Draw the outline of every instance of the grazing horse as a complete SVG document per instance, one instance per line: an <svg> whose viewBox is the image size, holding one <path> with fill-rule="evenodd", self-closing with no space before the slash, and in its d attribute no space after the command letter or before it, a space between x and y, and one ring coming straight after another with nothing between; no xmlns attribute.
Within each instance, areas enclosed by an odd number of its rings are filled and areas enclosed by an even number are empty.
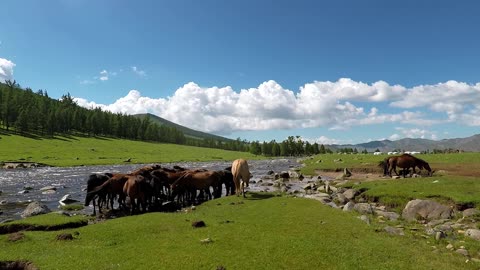
<svg viewBox="0 0 480 270"><path fill-rule="evenodd" d="M233 161L232 165L232 169L233 179L235 186L235 191L238 197L241 193L245 199L245 193L245 186L249 187L249 181L251 176L248 165L246 160L242 159L238 159Z"/></svg>
<svg viewBox="0 0 480 270"><path fill-rule="evenodd" d="M87 182L87 193L92 191L97 187L101 185L114 175L108 173L104 173L106 174L91 174L88 179ZM98 194L97 199L96 201L94 197L90 199L88 201L86 196L85 205L85 207L89 205L91 200L93 203L93 214L96 215L96 202L97 200L98 209L101 214L101 206L106 200L106 193L102 193L104 194Z"/></svg>
<svg viewBox="0 0 480 270"><path fill-rule="evenodd" d="M433 172L428 163L421 159L415 157L409 154L402 154L404 155L389 157L384 160L384 161L379 163L379 165L383 166L384 171L384 175L391 175L392 169L398 177L399 174L396 169L398 167L403 169L403 176L405 177L407 172L411 167L414 174L415 172L415 167L418 167L420 170L424 168L428 171L428 176L432 176Z"/></svg>

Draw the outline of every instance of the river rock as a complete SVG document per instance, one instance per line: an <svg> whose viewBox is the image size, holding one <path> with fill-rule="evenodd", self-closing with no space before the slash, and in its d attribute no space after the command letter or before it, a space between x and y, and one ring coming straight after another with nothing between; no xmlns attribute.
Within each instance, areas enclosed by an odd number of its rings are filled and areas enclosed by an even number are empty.
<svg viewBox="0 0 480 270"><path fill-rule="evenodd" d="M362 215L359 217L358 218L363 221L367 224L370 225L370 221L369 217L365 215Z"/></svg>
<svg viewBox="0 0 480 270"><path fill-rule="evenodd" d="M350 200L354 199L357 193L357 191L353 189L348 189L342 194L349 200Z"/></svg>
<svg viewBox="0 0 480 270"><path fill-rule="evenodd" d="M45 214L51 212L51 210L45 205L37 201L34 201L28 205L21 215L22 218L24 218L42 214Z"/></svg>
<svg viewBox="0 0 480 270"><path fill-rule="evenodd" d="M52 190L56 191L57 189L57 187L53 186L47 186L42 188L39 190L43 192L45 191Z"/></svg>
<svg viewBox="0 0 480 270"><path fill-rule="evenodd" d="M57 192L54 190L45 190L47 191L43 191L42 194L45 195L55 194Z"/></svg>
<svg viewBox="0 0 480 270"><path fill-rule="evenodd" d="M479 210L475 208L468 208L470 209L465 209L462 213L464 218L466 217L479 216L480 214L480 210Z"/></svg>
<svg viewBox="0 0 480 270"><path fill-rule="evenodd" d="M21 190L23 191L19 191L18 194L25 194L30 192L27 190Z"/></svg>
<svg viewBox="0 0 480 270"><path fill-rule="evenodd" d="M400 216L400 215L394 212L390 212L377 210L377 211L374 212L379 216L382 216L389 219L389 220L396 221Z"/></svg>
<svg viewBox="0 0 480 270"><path fill-rule="evenodd" d="M437 202L429 200L422 200L416 199L408 202L403 211L402 216L405 220L410 221L417 221L417 216L427 220L438 219L448 219L452 217L453 213L453 209L447 206L441 204Z"/></svg>
<svg viewBox="0 0 480 270"><path fill-rule="evenodd" d="M353 211L355 203L351 201L350 201L344 205L343 210L343 211L350 212L348 211Z"/></svg>
<svg viewBox="0 0 480 270"><path fill-rule="evenodd" d="M71 195L69 194L67 194L63 196L59 201L60 205L64 206L70 204L75 203L80 201L73 199Z"/></svg>
<svg viewBox="0 0 480 270"><path fill-rule="evenodd" d="M468 250L467 250L464 248L460 248L455 251L455 252L459 254L461 254L465 256L468 256L469 255Z"/></svg>
<svg viewBox="0 0 480 270"><path fill-rule="evenodd" d="M298 178L301 176L297 173L299 172L293 171L289 171L288 173L290 178Z"/></svg>
<svg viewBox="0 0 480 270"><path fill-rule="evenodd" d="M466 229L465 235L475 240L480 241L480 230L476 229L468 229L467 231Z"/></svg>
<svg viewBox="0 0 480 270"><path fill-rule="evenodd" d="M340 204L344 204L348 202L348 200L343 194L339 193L337 193L337 199Z"/></svg>
<svg viewBox="0 0 480 270"><path fill-rule="evenodd" d="M354 205L354 210L362 214L373 214L374 212L374 210L372 206L368 203L358 203Z"/></svg>

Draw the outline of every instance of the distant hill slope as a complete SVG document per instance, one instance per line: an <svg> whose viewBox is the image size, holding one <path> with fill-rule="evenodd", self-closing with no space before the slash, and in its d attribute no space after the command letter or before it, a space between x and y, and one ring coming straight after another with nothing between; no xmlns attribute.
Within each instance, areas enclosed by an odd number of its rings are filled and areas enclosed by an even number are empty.
<svg viewBox="0 0 480 270"><path fill-rule="evenodd" d="M182 132L186 135L184 136L200 139L213 139L219 141L231 141L231 139L212 134L207 133L191 129L187 127L180 125L157 116L149 113L145 114L137 114L132 116L134 116L142 119L146 117L149 117L152 122L161 125L165 125L171 127L173 127Z"/></svg>
<svg viewBox="0 0 480 270"><path fill-rule="evenodd" d="M398 149L408 151L423 151L437 149L450 149L478 152L480 151L480 133L466 138L459 138L439 140L439 141L424 139L417 139L407 138L394 141L388 140L378 141L374 141L354 145L350 144L346 145L329 145L329 147L334 149L343 148L357 148L358 152L366 148L370 153L378 149L383 152L393 151L394 149Z"/></svg>

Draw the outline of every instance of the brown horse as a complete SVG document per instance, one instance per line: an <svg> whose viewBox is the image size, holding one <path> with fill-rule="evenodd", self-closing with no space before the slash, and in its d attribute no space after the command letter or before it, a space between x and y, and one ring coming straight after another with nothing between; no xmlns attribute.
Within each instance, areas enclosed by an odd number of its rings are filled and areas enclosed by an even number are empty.
<svg viewBox="0 0 480 270"><path fill-rule="evenodd" d="M233 161L231 169L232 169L233 179L235 186L236 190L235 191L237 195L243 194L244 199L245 197L245 186L249 187L249 181L251 176L248 165L246 160L242 159L238 159Z"/></svg>
<svg viewBox="0 0 480 270"><path fill-rule="evenodd" d="M178 195L180 196L184 191L187 195L187 199L191 202L195 201L197 189L200 193L205 192L207 193L207 199L211 199L210 187L213 187L214 194L213 195L214 198L219 198L221 195L221 176L218 172L214 171L189 171L175 181L171 186L173 192L172 196Z"/></svg>
<svg viewBox="0 0 480 270"><path fill-rule="evenodd" d="M105 182L111 177L113 176L113 175L109 173L105 173L103 174L91 174L88 179L87 182L87 193L92 191L96 188L101 185ZM99 212L101 213L101 207L105 202L106 204L107 197L107 193L105 192L101 194L98 194L92 198L91 198L87 196L85 202L85 206L89 205L91 200L93 203L93 214L96 215L96 208L98 207Z"/></svg>
<svg viewBox="0 0 480 270"><path fill-rule="evenodd" d="M125 177L128 178L127 179L123 187L123 193L129 197L131 206L130 210L131 214L135 213L137 206L139 211L142 206L142 211L146 212L146 196L148 193L150 187L144 177L140 175L129 175Z"/></svg>
<svg viewBox="0 0 480 270"><path fill-rule="evenodd" d="M398 167L403 169L403 174L404 178L411 167L414 174L415 172L415 167L418 167L420 170L425 169L428 171L428 176L432 176L433 172L428 163L421 159L415 157L409 154L403 154L399 156L394 156L386 158L384 161L379 163L379 165L383 166L384 171L384 175L391 175L392 171L393 170L397 176L399 175L396 169Z"/></svg>

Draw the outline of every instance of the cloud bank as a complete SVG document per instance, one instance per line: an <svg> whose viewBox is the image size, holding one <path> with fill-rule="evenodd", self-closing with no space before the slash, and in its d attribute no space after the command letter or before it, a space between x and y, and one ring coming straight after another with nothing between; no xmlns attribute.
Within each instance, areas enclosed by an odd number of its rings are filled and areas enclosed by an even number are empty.
<svg viewBox="0 0 480 270"><path fill-rule="evenodd" d="M179 124L202 131L227 135L235 131L249 131L279 129L326 127L330 129L348 129L353 126L392 123L410 124L423 127L453 121L467 125L480 126L480 82L474 85L453 81L431 85L423 85L409 88L399 85L390 85L383 81L368 84L341 77L337 82L314 82L305 84L296 92L284 88L274 80L266 81L255 88L243 89L236 91L229 86L223 87L202 87L193 82L188 83L176 90L172 96L158 99L142 96L138 90L131 90L127 95L108 105L100 104L80 98L74 99L82 107L100 107L105 110L129 114L145 113L149 112Z"/></svg>

